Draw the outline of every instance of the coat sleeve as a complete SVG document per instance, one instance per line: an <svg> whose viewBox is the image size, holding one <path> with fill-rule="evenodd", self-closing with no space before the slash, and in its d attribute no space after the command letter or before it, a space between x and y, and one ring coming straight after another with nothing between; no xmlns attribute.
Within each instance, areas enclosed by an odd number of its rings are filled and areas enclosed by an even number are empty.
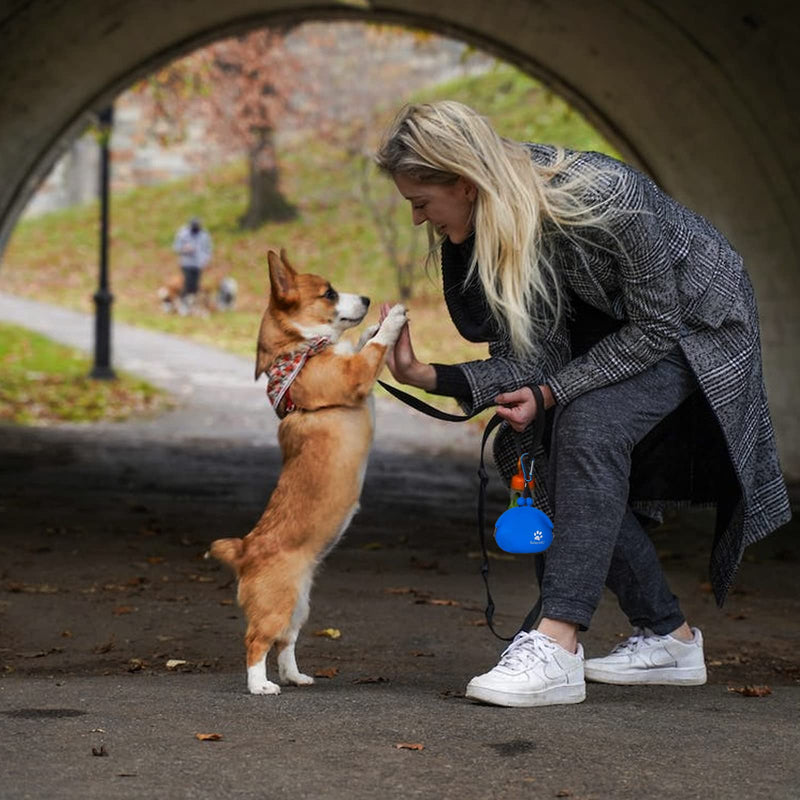
<svg viewBox="0 0 800 800"><path fill-rule="evenodd" d="M464 373L470 389L470 399L458 398L461 406L468 415L492 405L497 394L513 390L532 383L540 384L548 382L549 376L554 374L569 358L569 340L565 325L561 323L553 328L545 338L537 355L528 359L519 358L515 356L508 340L500 339L489 344L489 358L454 365Z"/></svg>
<svg viewBox="0 0 800 800"><path fill-rule="evenodd" d="M658 190L645 177L629 172L619 177L613 202L615 207L609 226L611 244L619 255L615 259L624 323L617 331L600 340L583 355L567 363L550 378L549 384L557 403L563 404L590 390L618 382L641 372L659 360L678 344L681 328L681 314L673 254L681 249L668 246L668 237L689 237L689 232L668 224Z"/></svg>

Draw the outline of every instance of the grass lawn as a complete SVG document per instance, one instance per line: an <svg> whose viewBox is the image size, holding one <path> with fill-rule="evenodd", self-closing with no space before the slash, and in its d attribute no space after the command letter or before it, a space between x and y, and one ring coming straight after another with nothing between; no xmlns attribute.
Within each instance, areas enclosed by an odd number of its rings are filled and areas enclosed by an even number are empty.
<svg viewBox="0 0 800 800"><path fill-rule="evenodd" d="M93 422L101 420L122 420L134 415L156 413L170 406L170 401L164 393L141 380L122 374L116 381L97 381L87 377L92 364L83 354L54 342L40 335L16 326L0 323L0 422L34 425L45 425L60 422Z"/></svg>
<svg viewBox="0 0 800 800"><path fill-rule="evenodd" d="M236 224L246 205L244 163L233 163L197 177L139 189L111 198L110 265L115 319L188 337L246 355L252 355L259 319L266 300L267 282L266 251L284 247L298 268L328 276L339 289L367 295L374 299L371 320L377 317L377 303L398 297L394 274L359 193L357 167L338 150L309 134L281 153L282 189L299 213L295 220L244 232ZM98 210L96 204L22 221L14 232L0 270L0 290L91 312L98 260ZM501 134L521 140L533 140L614 153L613 149L574 111L542 85L507 65L482 75L459 79L417 95L414 100L458 99L488 115ZM171 246L176 228L192 215L200 215L215 241L212 265L203 278L207 285L226 273L235 276L241 290L235 311L204 318L163 315L155 293L166 277L179 272ZM439 275L426 275L422 267L425 235L418 230L418 269L409 308L416 351L421 360L451 363L486 357L486 347L464 342L453 328L443 303ZM397 206L398 224L407 245L414 233L407 204ZM376 176L375 191L389 195L396 191L387 179ZM387 120L401 104L400 97L387 112Z"/></svg>

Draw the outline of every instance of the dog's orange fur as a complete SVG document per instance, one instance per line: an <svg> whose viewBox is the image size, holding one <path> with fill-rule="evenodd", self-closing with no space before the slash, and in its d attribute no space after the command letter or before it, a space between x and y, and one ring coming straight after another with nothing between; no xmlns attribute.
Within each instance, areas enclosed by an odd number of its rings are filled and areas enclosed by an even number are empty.
<svg viewBox="0 0 800 800"><path fill-rule="evenodd" d="M356 512L373 431L372 411L366 403L374 383L385 362L387 347L393 345L406 316L400 306L390 325L386 325L357 352L344 354L341 346L330 345L308 360L291 387L291 396L298 409L285 417L279 426L278 437L284 464L268 505L252 531L242 539L221 539L212 543L209 554L232 567L238 576L238 599L247 619L246 644L249 688L252 693L277 693L277 687L265 679L263 686L252 676L274 644L283 681L297 683L312 683L311 679L298 673L294 659L294 642L307 614L307 599L314 568L343 532ZM335 323L336 304L325 296L331 288L327 280L316 275L295 273L282 250L280 256L269 251L271 297L261 323L257 347L256 378L266 371L276 356L295 350L304 338L299 328L316 330Z"/></svg>

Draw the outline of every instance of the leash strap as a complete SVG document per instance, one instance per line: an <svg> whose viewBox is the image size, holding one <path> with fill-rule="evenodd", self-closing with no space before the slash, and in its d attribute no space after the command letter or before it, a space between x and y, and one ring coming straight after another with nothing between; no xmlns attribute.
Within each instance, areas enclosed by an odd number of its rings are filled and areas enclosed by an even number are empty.
<svg viewBox="0 0 800 800"><path fill-rule="evenodd" d="M489 580L489 557L486 543L485 518L486 493L489 477L485 467L484 456L485 447L490 435L504 420L496 413L487 424L482 437L478 474L480 482L478 500L478 528L482 557L481 574L486 590L487 603L485 614L487 625L493 634L503 641L511 641L517 636L505 637L498 633L493 624L495 605L490 589ZM416 410L437 419L454 422L462 422L473 418L478 412L468 415L455 415L444 412L391 385L379 380L379 384L395 397ZM545 426L544 400L538 385L529 385L537 405L537 411L534 423L533 448L537 449L542 442ZM541 613L542 600L541 595L526 616L518 632L530 632ZM534 555L534 564L538 583L541 588L544 570L544 553ZM515 436L515 444L520 458L522 454L519 436Z"/></svg>

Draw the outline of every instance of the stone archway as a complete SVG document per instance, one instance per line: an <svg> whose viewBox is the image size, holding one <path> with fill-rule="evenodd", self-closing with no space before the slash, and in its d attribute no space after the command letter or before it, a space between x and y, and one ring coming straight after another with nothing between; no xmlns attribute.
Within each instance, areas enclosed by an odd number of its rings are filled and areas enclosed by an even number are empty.
<svg viewBox="0 0 800 800"><path fill-rule="evenodd" d="M797 367L800 323L795 308L800 295L800 234L794 222L800 215L800 149L795 146L800 119L800 6L767 0L754 7L740 1L712 0L699 6L686 0L510 0L498 5L475 0L445 0L434 7L420 0L344 0L307 6L288 0L231 0L223 4L208 0L151 2L84 0L55 4L42 0L12 3L0 21L0 248L41 177L59 155L61 143L84 126L85 114L104 105L126 86L156 66L216 37L276 20L343 17L420 26L473 42L537 75L577 106L629 159L650 172L671 193L712 220L744 254L753 277L761 309L766 374L783 462L790 479L800 479L800 426L793 406L800 389Z"/></svg>

